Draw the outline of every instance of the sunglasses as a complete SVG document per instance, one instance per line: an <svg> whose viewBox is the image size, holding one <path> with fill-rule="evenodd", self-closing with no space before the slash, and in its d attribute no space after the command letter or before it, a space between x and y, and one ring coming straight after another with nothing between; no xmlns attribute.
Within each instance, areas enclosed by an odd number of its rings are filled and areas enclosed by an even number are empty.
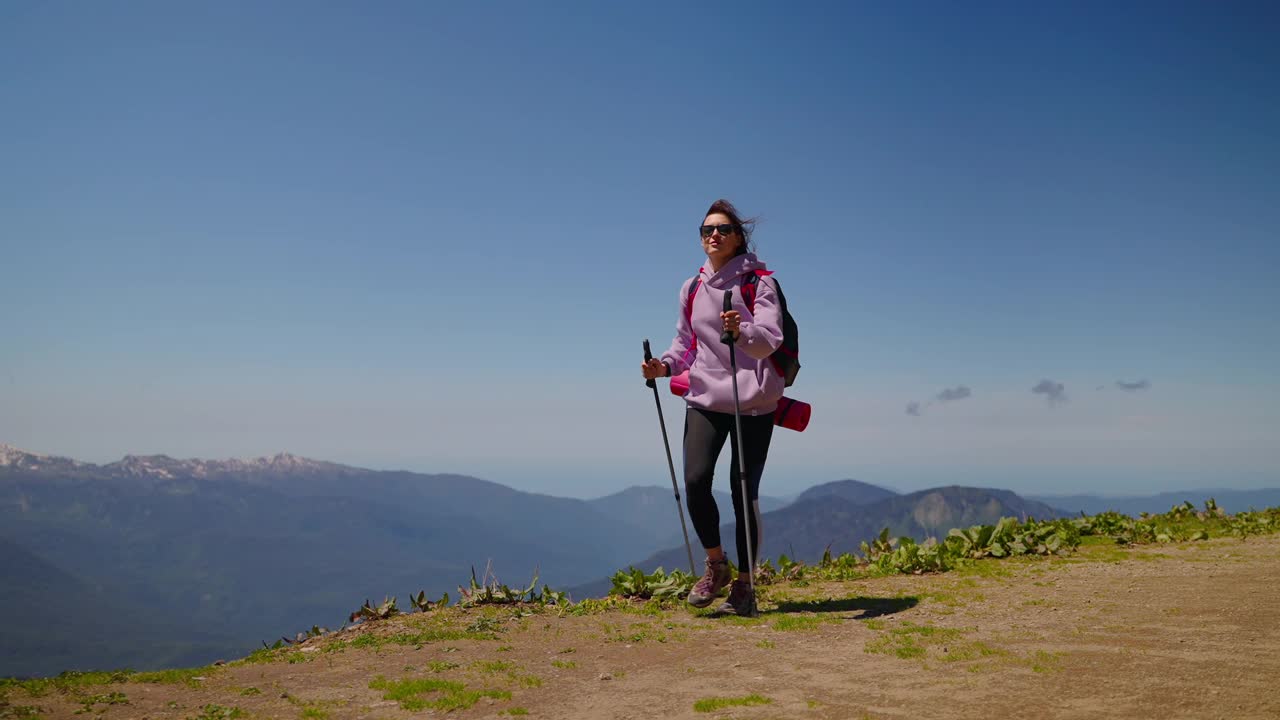
<svg viewBox="0 0 1280 720"><path fill-rule="evenodd" d="M720 224L716 225L700 225L700 233L702 237L710 237L715 231L719 232L721 236L728 236L735 230L735 226L731 224Z"/></svg>

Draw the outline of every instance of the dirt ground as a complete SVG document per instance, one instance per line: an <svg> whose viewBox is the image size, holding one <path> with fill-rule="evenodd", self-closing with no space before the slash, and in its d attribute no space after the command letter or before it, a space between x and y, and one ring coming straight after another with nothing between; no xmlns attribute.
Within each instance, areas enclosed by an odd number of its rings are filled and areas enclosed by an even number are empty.
<svg viewBox="0 0 1280 720"><path fill-rule="evenodd" d="M759 620L713 619L682 609L558 616L553 610L522 615L508 607L409 615L312 641L254 662L213 668L186 682L126 682L52 691L36 698L12 689L0 717L76 718L79 710L101 718L508 718L514 716L569 719L746 718L1280 718L1280 536L1129 548L1092 545L1069 557L985 561L952 573L770 587ZM385 681L426 681L398 697ZM758 703L705 708L717 698ZM466 695L466 691L492 691L493 697ZM492 639L467 639L477 633L493 633Z"/></svg>

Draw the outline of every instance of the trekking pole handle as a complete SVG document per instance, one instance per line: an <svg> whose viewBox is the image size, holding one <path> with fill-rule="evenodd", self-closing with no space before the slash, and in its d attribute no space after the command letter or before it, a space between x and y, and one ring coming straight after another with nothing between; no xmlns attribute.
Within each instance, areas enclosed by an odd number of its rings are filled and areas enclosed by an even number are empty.
<svg viewBox="0 0 1280 720"><path fill-rule="evenodd" d="M733 310L732 301L732 288L725 291L722 312L729 312ZM727 329L723 331L720 339L723 344L729 345L733 345L733 333Z"/></svg>
<svg viewBox="0 0 1280 720"><path fill-rule="evenodd" d="M644 358L646 363L653 358L650 347L650 343L647 338L643 340ZM653 379L647 379L645 383L647 387L656 389L656 381Z"/></svg>

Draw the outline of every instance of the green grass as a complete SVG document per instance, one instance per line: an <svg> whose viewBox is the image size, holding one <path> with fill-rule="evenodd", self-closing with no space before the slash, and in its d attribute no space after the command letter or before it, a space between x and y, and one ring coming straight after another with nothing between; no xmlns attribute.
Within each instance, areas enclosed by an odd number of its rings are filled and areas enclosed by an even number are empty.
<svg viewBox="0 0 1280 720"><path fill-rule="evenodd" d="M953 571L959 576L975 576L980 577L1003 578L1011 577L1014 573L1009 566L1010 562L1015 559L1011 558L1002 560L998 559L983 559L969 561L956 567Z"/></svg>
<svg viewBox="0 0 1280 720"><path fill-rule="evenodd" d="M385 645L418 646L444 641L473 640L491 640L497 638L493 632L486 630L461 630L445 627L440 627L413 631L400 632L387 635L378 635L371 633L364 634L353 640L340 640L329 643L322 648L324 652L343 652L349 649L379 649Z"/></svg>
<svg viewBox="0 0 1280 720"><path fill-rule="evenodd" d="M661 643L667 643L670 638L663 630L656 627L651 623L644 622L632 624L628 627L606 623L601 624L604 641L637 644L652 640ZM668 629L677 627L674 623L666 623L664 627ZM684 639L685 635L680 632L673 635L678 639Z"/></svg>
<svg viewBox="0 0 1280 720"><path fill-rule="evenodd" d="M483 697L505 700L509 700L512 694L508 691L488 690L471 691L466 689L464 683L429 679L405 679L397 681L390 681L379 675L368 685L372 689L384 690L383 699L398 701L403 709L414 711L430 708L447 711L470 708ZM434 693L438 695L434 700L428 700L421 696Z"/></svg>
<svg viewBox="0 0 1280 720"><path fill-rule="evenodd" d="M915 639L909 636L895 636L886 634L868 641L864 646L864 652L874 654L892 654L902 659L910 659L924 656L926 652L925 648L917 643Z"/></svg>
<svg viewBox="0 0 1280 720"><path fill-rule="evenodd" d="M194 720L236 720L234 719L245 717L245 712L241 709L235 706L229 707L211 703L206 705L201 708L201 714L195 717Z"/></svg>
<svg viewBox="0 0 1280 720"><path fill-rule="evenodd" d="M750 706L771 704L773 700L756 694L752 694L741 697L713 697L697 700L694 704L694 710L698 712L709 713L729 707L740 706Z"/></svg>
<svg viewBox="0 0 1280 720"><path fill-rule="evenodd" d="M1106 544L1081 544L1078 553L1078 559L1097 562L1119 562L1137 557L1140 553L1131 552L1131 546L1123 546L1115 544L1114 540L1110 538L1101 538L1087 537L1084 539L1099 540L1107 540Z"/></svg>
<svg viewBox="0 0 1280 720"><path fill-rule="evenodd" d="M940 659L945 662L960 662L993 656L1004 655L1005 651L993 648L979 641L954 643L946 648L947 652L942 655Z"/></svg>
<svg viewBox="0 0 1280 720"><path fill-rule="evenodd" d="M950 607L960 607L966 605L966 599L962 599L951 593L939 591L921 593L920 598L938 603Z"/></svg>
<svg viewBox="0 0 1280 720"><path fill-rule="evenodd" d="M199 681L195 678L207 677L212 673L217 672L221 669L212 665L198 668L175 669L159 671L134 673L129 681L147 683L183 684L189 687L200 687Z"/></svg>
<svg viewBox="0 0 1280 720"><path fill-rule="evenodd" d="M228 666L235 666L259 664L272 663L283 659L288 650L281 648L261 648L251 653L243 659L229 663Z"/></svg>
<svg viewBox="0 0 1280 720"><path fill-rule="evenodd" d="M905 622L898 626L889 628L876 637L866 642L864 646L864 652L875 654L891 654L901 659L918 659L926 657L928 653L927 646L945 643L950 644L962 637L965 631L949 628ZM873 629L884 629L882 624Z"/></svg>
<svg viewBox="0 0 1280 720"><path fill-rule="evenodd" d="M8 688L23 690L32 697L41 697L51 692L68 693L79 693L86 688L131 682L150 683L183 684L189 687L200 687L196 677L207 677L222 670L214 665L204 667L168 670L152 672L135 672L127 670L96 672L67 671L55 677L24 680L0 679L0 695Z"/></svg>
<svg viewBox="0 0 1280 720"><path fill-rule="evenodd" d="M947 639L959 637L963 635L963 631L952 628L946 628L929 625L919 625L909 622L905 622L900 627L892 628L889 632L895 635L918 635L924 637Z"/></svg>
<svg viewBox="0 0 1280 720"><path fill-rule="evenodd" d="M22 705L11 705L0 695L0 718L7 720L42 720L42 716L43 708L38 706Z"/></svg>
<svg viewBox="0 0 1280 720"><path fill-rule="evenodd" d="M1028 660L1032 670L1037 673L1051 673L1061 670L1061 661L1063 654L1058 652L1049 652L1042 650L1037 650Z"/></svg>
<svg viewBox="0 0 1280 720"><path fill-rule="evenodd" d="M817 629L820 624L827 620L823 618L812 616L785 616L776 620L773 624L773 629L779 631L812 631Z"/></svg>
<svg viewBox="0 0 1280 720"><path fill-rule="evenodd" d="M104 672L90 672L68 671L54 677L25 680L4 680L5 688L11 687L24 690L33 697L41 697L52 691L67 692L88 687L127 682L133 673L126 671Z"/></svg>
<svg viewBox="0 0 1280 720"><path fill-rule="evenodd" d="M765 649L772 649L776 647L773 641L765 639L758 642L755 646Z"/></svg>
<svg viewBox="0 0 1280 720"><path fill-rule="evenodd" d="M77 714L82 713L92 712L95 706L99 704L110 706L113 705L125 705L130 704L125 693L117 692L110 693L77 697L76 702L82 705L83 709L77 712Z"/></svg>
<svg viewBox="0 0 1280 720"><path fill-rule="evenodd" d="M577 663L573 661L564 661L556 660L552 662L552 666L562 669L573 669L577 667Z"/></svg>
<svg viewBox="0 0 1280 720"><path fill-rule="evenodd" d="M300 716L305 720L325 720L329 717L328 713L318 707L310 706L303 709Z"/></svg>

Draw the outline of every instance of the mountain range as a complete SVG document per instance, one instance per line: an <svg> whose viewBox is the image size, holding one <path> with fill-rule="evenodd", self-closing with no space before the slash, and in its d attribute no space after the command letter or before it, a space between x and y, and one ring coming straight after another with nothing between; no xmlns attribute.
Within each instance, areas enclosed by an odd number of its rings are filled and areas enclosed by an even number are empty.
<svg viewBox="0 0 1280 720"><path fill-rule="evenodd" d="M104 466L37 454L0 444L0 601L0 675L48 675L68 669L120 668L147 669L198 665L243 655L267 641L317 625L338 627L362 602L424 590L435 598L491 568L502 582L525 585L536 570L542 582L580 598L608 591L608 575L627 566L685 568L688 564L671 487L634 487L590 501L525 492L470 476L369 470L282 454L249 460L180 460L163 455L133 456ZM992 522L1002 515L1048 517L1074 511L1073 506L1032 502L1005 490L947 487L905 494L852 479L815 486L792 498L762 497L766 558L782 553L812 561L829 545L834 553L852 551L887 525L895 535L943 535L950 527ZM717 493L719 504L731 516L728 493ZM731 524L721 533L731 545ZM701 553L689 526L698 563Z"/></svg>
<svg viewBox="0 0 1280 720"><path fill-rule="evenodd" d="M1168 492L1145 496L1109 496L1089 495L1035 496L1034 499L1064 510L1074 515L1083 513L1090 515L1111 510L1135 517L1144 512L1151 514L1167 512L1174 506L1189 501L1198 506L1211 497L1224 511L1232 513L1276 506L1280 505L1280 488L1266 488L1247 490L1208 488Z"/></svg>
<svg viewBox="0 0 1280 720"><path fill-rule="evenodd" d="M819 561L829 547L833 554L856 551L862 542L874 538L887 526L894 537L907 536L921 540L945 536L951 528L993 523L1003 516L1043 519L1059 517L1067 514L1043 503L1025 500L1011 491L954 486L937 488L901 495L891 490L853 480L844 480L809 488L790 505L768 512L762 511L761 525L764 532L764 542L759 552L763 559L782 555L812 563ZM628 564L649 573L660 567L667 570L688 568L687 554L683 546L675 546ZM607 592L611 583L606 577L572 588L576 594L589 596ZM726 522L721 528L722 543L732 552L734 525ZM695 562L701 563L700 551L695 543Z"/></svg>
<svg viewBox="0 0 1280 720"><path fill-rule="evenodd" d="M652 532L614 521L586 501L528 493L468 476L372 471L281 455L249 461L203 461L131 456L103 466L0 448L0 538L6 550L0 558L0 587L25 589L0 593L0 613L30 622L0 625L0 675L53 673L69 667L131 666L138 669L241 655L267 640L317 625L338 626L362 601L424 590L433 597L451 591L490 565L503 583L527 583L535 569L553 588L584 582L653 549ZM179 631L151 642L151 635L135 631L170 624ZM72 633L61 619L84 616L89 635ZM106 638L97 652L85 638ZM679 532L674 511L668 525Z"/></svg>

